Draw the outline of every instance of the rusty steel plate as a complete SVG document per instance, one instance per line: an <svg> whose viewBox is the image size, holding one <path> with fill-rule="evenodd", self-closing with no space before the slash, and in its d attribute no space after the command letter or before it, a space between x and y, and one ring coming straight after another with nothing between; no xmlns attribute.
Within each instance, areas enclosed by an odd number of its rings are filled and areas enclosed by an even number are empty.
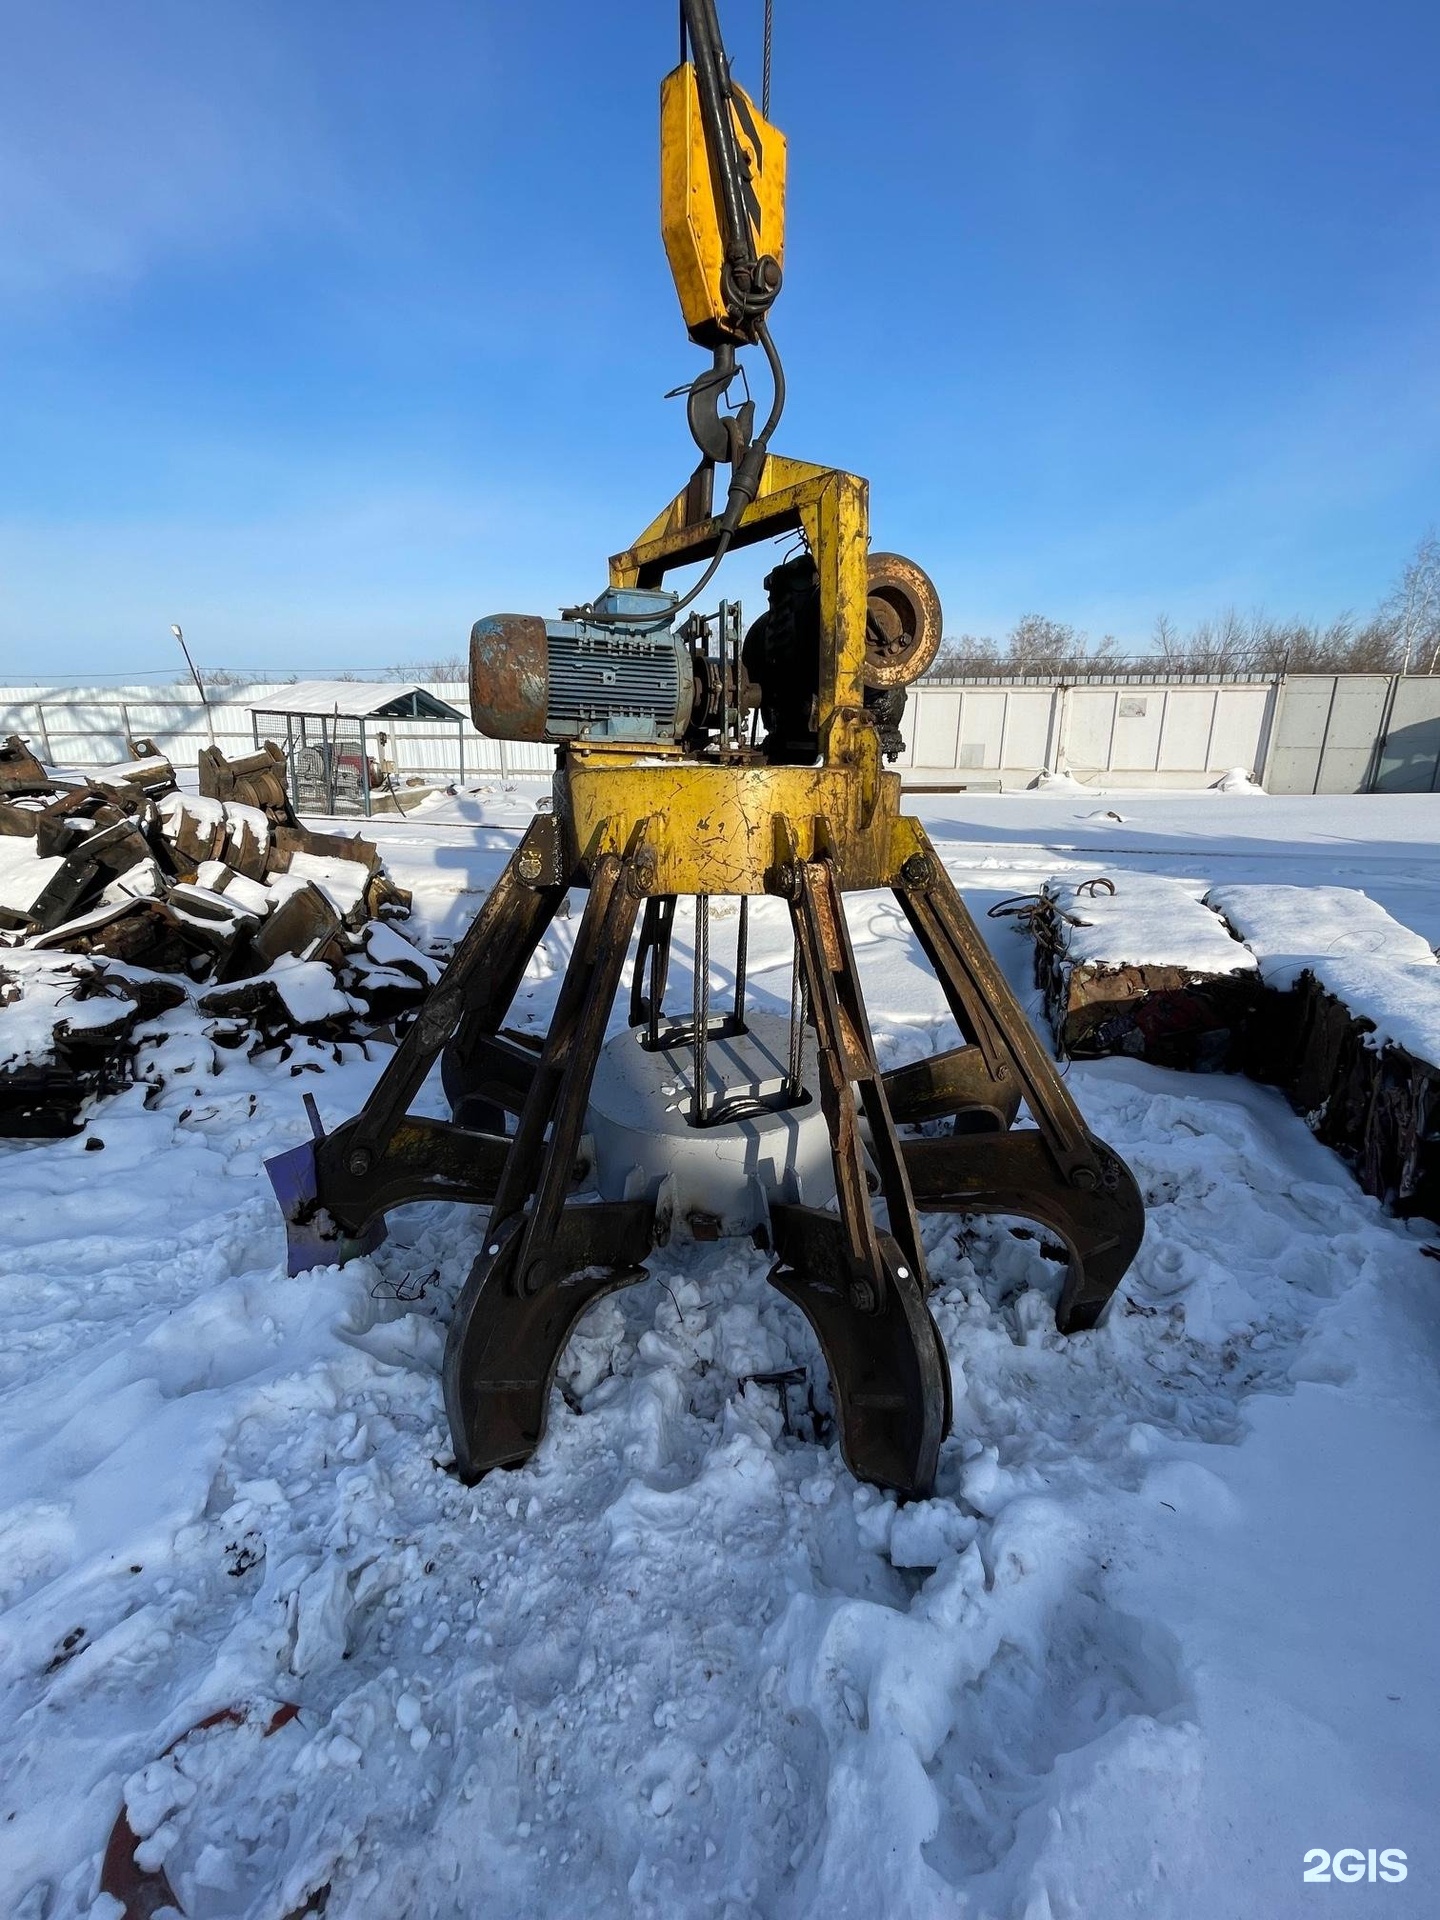
<svg viewBox="0 0 1440 1920"><path fill-rule="evenodd" d="M866 644L863 677L866 687L881 690L908 685L929 667L938 652L942 631L942 615L938 593L928 575L914 562L897 553L875 552L867 557Z"/></svg>

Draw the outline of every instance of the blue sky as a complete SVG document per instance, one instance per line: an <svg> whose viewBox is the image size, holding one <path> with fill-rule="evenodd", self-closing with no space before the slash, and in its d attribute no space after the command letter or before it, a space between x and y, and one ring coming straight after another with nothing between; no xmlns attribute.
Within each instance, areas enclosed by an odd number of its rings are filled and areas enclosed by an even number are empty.
<svg viewBox="0 0 1440 1920"><path fill-rule="evenodd" d="M171 669L175 619L209 664L380 665L456 652L480 612L554 607L597 590L605 564L682 482L693 458L679 404L660 397L702 364L685 338L656 230L656 94L677 39L671 0L502 5L486 0L3 1L0 103L0 655L5 677ZM936 576L950 632L1000 632L1032 609L1141 645L1159 609L1183 621L1230 605L1314 616L1373 606L1440 509L1440 187L1436 103L1440 10L1416 0L990 0L883 7L854 0L776 0L774 116L791 138L787 281L773 319L791 383L781 449L868 475L876 543L908 551ZM758 87L760 0L720 0L736 71ZM723 578L756 611L758 561Z"/></svg>

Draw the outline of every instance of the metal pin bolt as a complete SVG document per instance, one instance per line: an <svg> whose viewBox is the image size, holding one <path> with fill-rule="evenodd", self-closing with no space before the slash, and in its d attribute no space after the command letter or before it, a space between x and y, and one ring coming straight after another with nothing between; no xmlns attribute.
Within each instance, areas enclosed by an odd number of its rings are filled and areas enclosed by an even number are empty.
<svg viewBox="0 0 1440 1920"><path fill-rule="evenodd" d="M362 1176L369 1170L372 1163L372 1154L367 1148L357 1148L348 1155L346 1163L348 1171L354 1176Z"/></svg>
<svg viewBox="0 0 1440 1920"><path fill-rule="evenodd" d="M1099 1180L1095 1169L1089 1166L1084 1165L1076 1167L1072 1172L1071 1177L1072 1184L1083 1190L1093 1190L1098 1186Z"/></svg>

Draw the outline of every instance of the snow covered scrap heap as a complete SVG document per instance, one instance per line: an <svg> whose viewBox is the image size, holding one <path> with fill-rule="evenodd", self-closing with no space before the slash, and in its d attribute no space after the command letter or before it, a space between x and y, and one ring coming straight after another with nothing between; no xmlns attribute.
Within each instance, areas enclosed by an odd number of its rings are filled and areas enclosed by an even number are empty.
<svg viewBox="0 0 1440 1920"><path fill-rule="evenodd" d="M1279 1085L1320 1138L1346 1155L1365 1191L1386 1200L1398 1213L1440 1219L1440 965L1424 939L1359 890L1340 886L1236 885L1212 887L1205 900L1254 954L1265 986L1261 1006L1248 1032L1242 1065L1252 1077Z"/></svg>
<svg viewBox="0 0 1440 1920"><path fill-rule="evenodd" d="M1170 1067L1206 1071L1232 1066L1237 1045L1258 999L1260 982L1255 957L1198 898L1200 890L1174 878L1125 872L1117 878L1051 879L1030 907L1029 924L1035 939L1035 968L1060 1053L1067 1058L1093 1058L1122 1052Z"/></svg>
<svg viewBox="0 0 1440 1920"><path fill-rule="evenodd" d="M439 969L387 923L409 913L409 897L390 882L375 847L362 839L312 832L301 825L288 804L281 759L273 748L232 764L212 748L203 759L200 796L180 793L170 762L147 741L132 744L132 759L89 775L48 771L14 735L0 747L0 1135L55 1136L76 1130L83 1101L146 1075L136 1066L147 1023L188 1003L207 1019L207 1034L220 1047L279 1047L296 1031L331 1040L357 1037L419 1004Z"/></svg>
<svg viewBox="0 0 1440 1920"><path fill-rule="evenodd" d="M1007 906L1020 915L1035 942L1035 970L1061 1057L1094 1058L1120 1053L1188 1070L1237 1070L1281 1089L1321 1139L1345 1155L1364 1189L1400 1212L1440 1219L1440 965L1426 942L1357 888L1271 884L1219 885L1142 873L1053 879L1036 895Z"/></svg>

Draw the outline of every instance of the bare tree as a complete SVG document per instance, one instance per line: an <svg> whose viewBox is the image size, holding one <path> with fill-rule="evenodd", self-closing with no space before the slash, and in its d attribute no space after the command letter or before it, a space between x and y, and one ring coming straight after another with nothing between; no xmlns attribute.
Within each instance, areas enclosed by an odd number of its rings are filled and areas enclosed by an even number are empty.
<svg viewBox="0 0 1440 1920"><path fill-rule="evenodd" d="M1188 643L1168 614L1162 612L1156 616L1152 629L1152 648L1156 660L1168 669L1172 670L1183 665L1188 658Z"/></svg>
<svg viewBox="0 0 1440 1920"><path fill-rule="evenodd" d="M201 667L196 670L205 689L218 689L241 688L255 683L260 676L252 671L228 669L221 667ZM191 677L182 674L178 679L182 685Z"/></svg>
<svg viewBox="0 0 1440 1920"><path fill-rule="evenodd" d="M1355 632L1350 645L1346 666L1348 671L1390 674L1401 672L1404 653L1399 628L1394 620L1382 614L1374 616ZM1430 671L1434 671L1433 660Z"/></svg>
<svg viewBox="0 0 1440 1920"><path fill-rule="evenodd" d="M468 680L469 670L468 660L464 655L452 654L445 656L393 665L389 670L390 677L417 681L462 682Z"/></svg>
<svg viewBox="0 0 1440 1920"><path fill-rule="evenodd" d="M1000 675L1007 669L1004 651L992 637L965 634L945 639L930 671L932 677L942 678L987 677Z"/></svg>
<svg viewBox="0 0 1440 1920"><path fill-rule="evenodd" d="M1421 538L1383 609L1395 622L1402 651L1401 672L1410 672L1412 664L1425 659L1424 672L1434 673L1440 660L1440 540L1432 528Z"/></svg>
<svg viewBox="0 0 1440 1920"><path fill-rule="evenodd" d="M1110 671L1274 676L1289 673L1440 673L1440 537L1433 529L1420 540L1396 585L1376 613L1362 622L1347 610L1326 622L1273 616L1260 609L1243 615L1232 607L1183 630L1166 612L1155 616L1148 653L1126 655L1111 634L1094 643L1074 626L1034 612L1021 618L1001 645L989 638L966 635L946 641L932 671L936 677L1073 677Z"/></svg>

